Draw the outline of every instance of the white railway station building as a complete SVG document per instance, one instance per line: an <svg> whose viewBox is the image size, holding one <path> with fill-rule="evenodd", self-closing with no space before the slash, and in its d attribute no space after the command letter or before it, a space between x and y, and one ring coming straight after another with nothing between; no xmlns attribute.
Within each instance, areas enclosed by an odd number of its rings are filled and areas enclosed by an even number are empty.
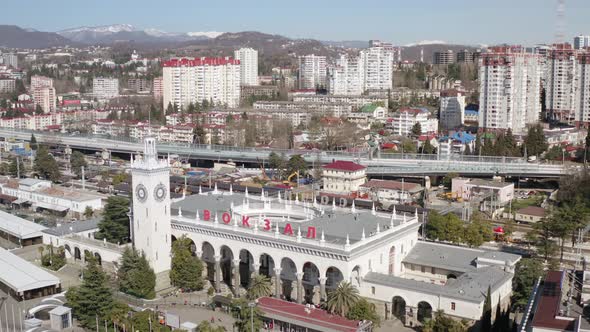
<svg viewBox="0 0 590 332"><path fill-rule="evenodd" d="M132 158L133 196L131 220L132 239L136 248L143 251L160 280L165 280L170 268L172 242L183 236L190 238L192 252L202 259L206 266L204 274L216 291L222 293L242 294L252 275L263 274L271 278L275 297L300 303L320 304L341 281L348 281L358 288L361 295L377 305L377 312L386 319L398 317L407 325L416 326L439 309L453 317L475 321L481 317L486 291L490 287L493 309L501 300L502 306L509 301L515 266L521 256L500 252L488 251L428 242L419 239L419 229L422 224L417 214L387 213L351 208L340 208L331 203L325 205L288 199L276 193L257 196L242 193L214 191L171 200L169 193L169 161L157 158L155 138L147 137L144 142L144 154Z"/></svg>

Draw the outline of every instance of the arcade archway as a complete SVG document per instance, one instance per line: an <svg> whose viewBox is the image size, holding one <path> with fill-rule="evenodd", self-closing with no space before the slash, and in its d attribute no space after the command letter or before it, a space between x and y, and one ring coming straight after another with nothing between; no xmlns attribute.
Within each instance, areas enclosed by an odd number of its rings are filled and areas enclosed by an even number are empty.
<svg viewBox="0 0 590 332"><path fill-rule="evenodd" d="M423 323L428 320L432 319L432 307L428 302L422 301L418 303L418 307L417 318L421 323Z"/></svg>
<svg viewBox="0 0 590 332"><path fill-rule="evenodd" d="M405 323L406 309L406 302L403 298L399 296L395 296L392 300L392 308L391 312L393 316L399 319L403 322Z"/></svg>
<svg viewBox="0 0 590 332"><path fill-rule="evenodd" d="M251 277L252 272L254 272L254 259L251 253L247 249L242 249L239 254L240 264L239 269L241 285L245 288L247 288L249 284Z"/></svg>
<svg viewBox="0 0 590 332"><path fill-rule="evenodd" d="M297 268L294 262L289 258L286 257L281 260L281 276L280 274L282 289L282 294L285 299L289 301L293 301L297 299L296 288L297 290Z"/></svg>
<svg viewBox="0 0 590 332"><path fill-rule="evenodd" d="M320 274L319 270L316 265L310 262L306 262L303 267L303 277L304 299L304 303L317 304L320 302L320 281L319 283Z"/></svg>

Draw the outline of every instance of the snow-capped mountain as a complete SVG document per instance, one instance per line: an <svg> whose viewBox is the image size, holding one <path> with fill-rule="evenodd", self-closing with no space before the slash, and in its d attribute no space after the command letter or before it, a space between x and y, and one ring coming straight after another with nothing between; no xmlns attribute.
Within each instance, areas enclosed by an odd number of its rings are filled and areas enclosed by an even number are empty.
<svg viewBox="0 0 590 332"><path fill-rule="evenodd" d="M153 28L141 29L129 24L116 24L110 25L91 27L80 27L58 31L58 34L73 41L87 44L110 43L120 41L131 41L144 43L167 42L180 42L184 41L209 39L214 38L222 34L222 32L192 32L186 33L168 32Z"/></svg>
<svg viewBox="0 0 590 332"><path fill-rule="evenodd" d="M189 32L185 34L191 37L198 37L215 38L223 34L225 32L210 31L207 31L203 32Z"/></svg>
<svg viewBox="0 0 590 332"><path fill-rule="evenodd" d="M438 40L424 40L417 42L404 45L406 47L420 46L427 45L436 45L447 44L447 42L446 41Z"/></svg>

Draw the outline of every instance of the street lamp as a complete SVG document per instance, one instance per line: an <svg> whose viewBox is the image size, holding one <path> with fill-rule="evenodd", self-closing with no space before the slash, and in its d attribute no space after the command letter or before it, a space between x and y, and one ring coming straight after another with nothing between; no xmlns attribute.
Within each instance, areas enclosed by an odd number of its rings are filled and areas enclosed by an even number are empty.
<svg viewBox="0 0 590 332"><path fill-rule="evenodd" d="M253 315L253 309L256 305L256 301L254 302L250 302L248 303L248 307L250 307L250 314L251 328L251 332L254 332Z"/></svg>

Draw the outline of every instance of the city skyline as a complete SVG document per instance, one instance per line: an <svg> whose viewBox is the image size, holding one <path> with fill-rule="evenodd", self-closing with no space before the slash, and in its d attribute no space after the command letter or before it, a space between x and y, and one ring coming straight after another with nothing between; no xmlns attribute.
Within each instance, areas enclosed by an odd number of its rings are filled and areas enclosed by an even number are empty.
<svg viewBox="0 0 590 332"><path fill-rule="evenodd" d="M7 4L5 10L12 15L5 17L5 24L12 24L43 31L56 31L84 26L98 26L116 24L130 24L142 29L150 28L170 32L220 31L225 32L254 31L282 35L293 38L310 38L335 41L380 39L389 41L397 45L405 45L426 40L442 41L455 44L483 44L514 43L530 45L538 43L552 43L555 39L557 2L552 0L523 0L515 4L506 0L474 5L466 0L450 0L443 3L431 0L424 0L419 4L409 4L398 1L375 0L363 5L352 1L325 1L318 3L306 0L293 4L278 4L265 0L259 1L255 4L238 2L232 0L221 3L195 3L185 0L177 1L174 7L183 9L168 15L162 15L161 3L131 0L124 3L106 0L99 3L82 4L69 0L64 0L60 6L28 0L17 4ZM565 9L565 34L567 42L576 35L590 33L590 28L584 21L584 0L568 0ZM28 11L18 10L24 5ZM69 15L62 15L65 7ZM523 12L530 14L523 19Z"/></svg>

